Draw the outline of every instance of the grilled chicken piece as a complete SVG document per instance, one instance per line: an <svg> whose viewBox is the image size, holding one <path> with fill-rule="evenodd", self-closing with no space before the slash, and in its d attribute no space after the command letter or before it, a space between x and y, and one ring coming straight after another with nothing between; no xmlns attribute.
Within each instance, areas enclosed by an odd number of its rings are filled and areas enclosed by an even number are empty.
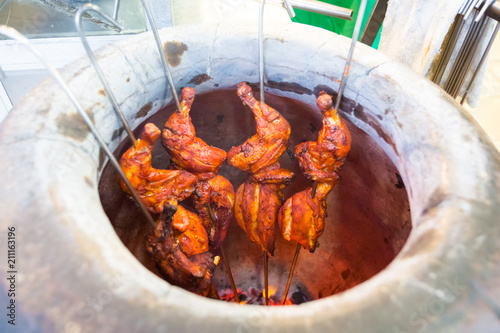
<svg viewBox="0 0 500 333"><path fill-rule="evenodd" d="M193 198L196 209L208 234L210 245L214 248L218 248L222 243L226 235L228 226L233 214L235 195L232 184L223 176L218 175L208 180L198 180L196 184L195 194Z"/></svg>
<svg viewBox="0 0 500 333"><path fill-rule="evenodd" d="M297 145L295 149L295 153L298 158L301 169L306 177L312 180L320 182L334 182L338 180L338 172L344 163L351 146L351 136L347 127L339 115L337 111L333 109L331 96L322 91L317 100L317 104L323 114L323 126L318 136L317 142L310 141Z"/></svg>
<svg viewBox="0 0 500 333"><path fill-rule="evenodd" d="M189 114L195 97L195 90L185 86L182 90L181 111L178 110L172 114L165 124L162 134L162 142L176 166L187 171L197 175L200 179L208 179L213 177L217 174L218 170L226 158L226 151L209 145L195 135L196 133Z"/></svg>
<svg viewBox="0 0 500 333"><path fill-rule="evenodd" d="M208 296L212 288L212 278L214 270L218 257L214 258L212 254L208 251L208 241L206 232L201 224L201 220L193 213L186 210L181 206L166 204L161 217L157 224L156 229L149 234L147 241L147 250L152 256L156 264L158 270L165 280L172 284L203 296Z"/></svg>
<svg viewBox="0 0 500 333"><path fill-rule="evenodd" d="M318 183L313 197L313 188L310 187L305 190L295 194L287 200L280 209L278 217L278 224L282 232L283 238L289 241L293 240L297 242L312 253L319 246L318 239L322 234L324 230L326 211L326 198L334 186L334 183Z"/></svg>
<svg viewBox="0 0 500 333"><path fill-rule="evenodd" d="M185 87L182 91L181 112L176 112L170 116L165 125L162 135L162 141L175 165L179 168L189 171L197 176L196 189L193 197L194 205L209 235L210 245L215 248L219 247L224 240L233 211L234 201L234 190L232 185L225 177L215 175L226 158L226 151L210 146L197 137L189 114L195 95L195 89Z"/></svg>
<svg viewBox="0 0 500 333"><path fill-rule="evenodd" d="M248 180L238 188L236 193L235 206L234 210L237 223L248 235L250 239L260 245L268 254L272 256L275 248L276 226L276 216L284 200L283 190L289 181L285 180L281 183L259 183Z"/></svg>
<svg viewBox="0 0 500 333"><path fill-rule="evenodd" d="M279 159L288 146L291 129L289 124L279 112L268 106L257 101L254 97L250 87L243 82L238 85L237 93L243 103L250 107L255 116L257 133L240 146L231 148L228 154L228 163L233 166L250 174L250 178L238 188L235 201L235 217L238 224L247 233L251 240L262 246L263 250L272 256L275 248L276 224L277 213L284 199L282 190L293 180L294 174L288 170L280 168Z"/></svg>
<svg viewBox="0 0 500 333"><path fill-rule="evenodd" d="M251 108L257 124L257 133L240 146L231 148L227 155L229 164L250 174L254 174L276 163L288 146L291 129L289 124L283 116L277 111L265 104L262 104L254 98L251 89L245 82L238 84L237 93L243 103Z"/></svg>
<svg viewBox="0 0 500 333"><path fill-rule="evenodd" d="M185 171L179 170L162 170L153 168L151 164L151 153L154 143L160 135L160 130L152 123L146 124L141 138L137 143L137 148L132 147L125 152L120 161L120 166L130 182L148 209L154 213L161 213L166 202L170 202L175 203L183 200L190 196L194 190L195 182L197 178L193 175ZM126 192L130 194L128 189L123 180L119 179L120 186Z"/></svg>

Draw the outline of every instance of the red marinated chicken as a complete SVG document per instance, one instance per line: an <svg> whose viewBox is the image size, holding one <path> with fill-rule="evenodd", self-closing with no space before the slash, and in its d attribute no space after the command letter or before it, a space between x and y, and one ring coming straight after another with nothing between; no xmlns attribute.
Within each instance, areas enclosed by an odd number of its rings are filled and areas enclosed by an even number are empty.
<svg viewBox="0 0 500 333"><path fill-rule="evenodd" d="M218 257L214 257L208 250L208 237L199 217L195 214L188 211L181 206L169 205L167 204L159 221L155 230L150 233L147 240L147 250L155 260L156 266L160 274L170 283L203 296L208 296L212 288L212 278L215 266L218 262Z"/></svg>
<svg viewBox="0 0 500 333"><path fill-rule="evenodd" d="M161 213L166 202L176 203L185 199L190 196L194 189L196 177L189 173L181 170L162 170L153 168L151 164L151 153L154 143L158 138L160 134L160 130L153 124L150 123L145 125L144 132L142 135L142 139L137 141L137 148L132 147L125 152L120 161L120 166L147 208L154 213ZM124 182L120 178L119 182L123 190L130 194Z"/></svg>
<svg viewBox="0 0 500 333"><path fill-rule="evenodd" d="M201 218L209 236L210 243L214 248L218 248L224 240L233 211L234 201L234 190L232 185L224 176L216 175L218 170L226 158L226 151L209 145L197 137L189 115L195 94L194 89L185 87L182 91L181 112L174 112L166 122L162 135L163 143L175 165L179 168L187 170L197 176L196 189L194 193L193 200L198 213Z"/></svg>
<svg viewBox="0 0 500 333"><path fill-rule="evenodd" d="M259 102L254 98L250 87L245 83L239 83L237 91L238 95L244 104L250 107L254 114L257 126L257 133L240 146L232 148L228 153L228 162L233 166L249 173L251 177L237 189L235 203L235 217L238 224L247 233L251 240L259 244L268 254L273 255L276 232L276 216L284 198L282 191L287 184L293 180L294 176L289 170L281 169L278 160L289 144L290 126L284 117L277 111L266 105Z"/></svg>
<svg viewBox="0 0 500 333"><path fill-rule="evenodd" d="M331 96L322 91L317 100L317 104L323 114L323 126L319 134L317 142L309 141L303 143L296 146L295 153L299 160L301 169L306 177L312 180L320 182L332 182L338 180L338 172L342 166L349 151L351 146L351 136L347 127L339 115L337 111L333 109Z"/></svg>
<svg viewBox="0 0 500 333"><path fill-rule="evenodd" d="M164 125L164 129L162 133L162 142L176 166L189 172L195 174L202 179L208 179L213 177L217 174L218 170L226 158L226 151L209 145L195 135L196 133L189 114L195 97L195 89L187 87L182 89L181 110L173 113Z"/></svg>
<svg viewBox="0 0 500 333"><path fill-rule="evenodd" d="M326 214L326 197L339 180L338 173L344 162L351 145L351 137L348 129L332 105L332 97L322 91L317 100L317 104L323 114L323 127L319 134L317 142L309 141L296 146L295 153L299 160L300 166L306 177L316 182L317 189L313 191L312 187L296 194L287 200L279 212L278 223L285 239L296 241L312 253L318 245L318 239L323 233Z"/></svg>
<svg viewBox="0 0 500 333"><path fill-rule="evenodd" d="M312 197L314 188L310 187L303 191L296 193L284 203L279 212L278 219L278 223L284 238L289 241L293 240L297 242L312 253L320 243L316 242L323 232L324 228L326 213L326 198L332 189L334 185L326 183L318 183L315 193L314 198Z"/></svg>
<svg viewBox="0 0 500 333"><path fill-rule="evenodd" d="M250 181L246 181L238 189L236 194L235 217L238 224L248 235L251 240L262 246L262 249L272 256L274 254L276 231L276 216L283 202L284 198L282 191L286 184L263 184Z"/></svg>
<svg viewBox="0 0 500 333"><path fill-rule="evenodd" d="M218 175L208 180L197 180L194 199L195 207L208 234L211 246L217 248L220 246L225 238L230 221L233 214L235 195L232 184L223 176Z"/></svg>
<svg viewBox="0 0 500 333"><path fill-rule="evenodd" d="M240 146L231 148L227 155L229 164L235 167L251 174L255 174L276 163L288 146L291 129L289 124L283 116L277 111L265 104L261 105L261 103L255 99L250 88L245 82L238 84L237 93L244 105L247 105L253 112L257 125L256 127L257 133Z"/></svg>

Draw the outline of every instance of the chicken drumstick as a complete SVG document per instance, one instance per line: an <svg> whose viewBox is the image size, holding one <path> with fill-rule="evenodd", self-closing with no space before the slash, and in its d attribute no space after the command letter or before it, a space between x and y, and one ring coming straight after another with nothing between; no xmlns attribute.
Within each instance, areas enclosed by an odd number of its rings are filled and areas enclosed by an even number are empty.
<svg viewBox="0 0 500 333"><path fill-rule="evenodd" d="M146 124L141 138L138 142L136 148L132 147L125 152L120 160L120 166L136 191L148 209L154 213L162 213L165 202L176 203L185 199L191 195L194 190L196 177L186 171L178 170L162 170L153 168L151 164L151 153L154 143L158 138L160 134L160 130L152 123ZM119 183L124 192L131 194L123 181L119 178Z"/></svg>

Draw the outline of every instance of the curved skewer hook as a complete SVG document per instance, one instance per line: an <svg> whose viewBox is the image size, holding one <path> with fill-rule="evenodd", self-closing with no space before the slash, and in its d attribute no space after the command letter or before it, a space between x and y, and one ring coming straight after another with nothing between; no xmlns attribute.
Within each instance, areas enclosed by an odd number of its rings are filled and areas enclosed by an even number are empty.
<svg viewBox="0 0 500 333"><path fill-rule="evenodd" d="M349 72L353 54L358 38L366 7L367 0L362 0L359 8L358 15L356 21L351 43L350 48L348 53L344 70L335 105L334 109L338 111L340 104L341 99L345 88L346 82Z"/></svg>
<svg viewBox="0 0 500 333"><path fill-rule="evenodd" d="M127 121L124 116L114 95L99 65L87 40L82 23L82 18L84 14L90 11L97 13L121 31L124 28L109 16L103 12L101 8L95 5L89 3L79 7L75 16L75 25L80 38L83 45L92 65L94 68L112 104L114 109L121 121L135 149L137 145L137 141Z"/></svg>
<svg viewBox="0 0 500 333"><path fill-rule="evenodd" d="M108 147L89 117L86 113L83 108L74 95L70 90L56 69L52 66L41 52L23 35L16 30L10 27L4 25L0 25L0 34L9 37L18 41L28 48L40 61L49 71L52 76L67 96L87 125L99 144L105 152L110 161L125 183L133 197L136 201L150 224L155 228L156 224L154 220L128 179L127 178L113 154Z"/></svg>
<svg viewBox="0 0 500 333"><path fill-rule="evenodd" d="M149 4L147 0L141 0L151 27L160 56L161 60L169 82L174 100L177 108L180 112L181 108L179 101L178 95L175 88L168 63L166 59L166 56L161 44L161 42L156 25Z"/></svg>
<svg viewBox="0 0 500 333"><path fill-rule="evenodd" d="M264 61L263 38L263 16L264 10L265 0L261 0L259 10L259 30L258 34L259 54L259 59L260 93L260 101L263 105L265 103L264 98ZM283 0L284 3L289 15L291 18L295 17L295 13L289 1L290 0Z"/></svg>

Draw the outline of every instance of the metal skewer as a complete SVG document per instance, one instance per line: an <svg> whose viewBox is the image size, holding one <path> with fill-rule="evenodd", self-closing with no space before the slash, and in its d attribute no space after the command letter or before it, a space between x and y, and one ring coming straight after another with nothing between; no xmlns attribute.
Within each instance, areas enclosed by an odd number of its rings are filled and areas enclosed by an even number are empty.
<svg viewBox="0 0 500 333"><path fill-rule="evenodd" d="M265 103L264 92L264 61L263 38L263 19L265 0L261 0L259 10L259 29L258 34L259 56L259 63L260 85L260 102L262 106ZM264 269L265 291L265 305L267 306L269 303L268 276L268 261L269 257L267 252L264 250ZM293 18L295 15L293 9L288 0L284 0L289 16Z"/></svg>
<svg viewBox="0 0 500 333"><path fill-rule="evenodd" d="M343 74L336 101L334 109L338 111L343 93L345 87L349 72L353 54L359 34L366 7L367 0L362 0L359 8L358 15L356 21L351 44L347 57L346 63Z"/></svg>
<svg viewBox="0 0 500 333"><path fill-rule="evenodd" d="M167 78L169 82L173 97L177 108L180 112L181 108L177 92L175 88L173 80L171 75L170 68L166 59L166 56L162 46L157 27L152 14L149 4L147 0L141 0L151 27L160 56Z"/></svg>
<svg viewBox="0 0 500 333"><path fill-rule="evenodd" d="M223 244L220 244L220 249L222 258L233 290L234 298L235 302L239 303L240 302L238 293L237 289L232 273L230 265L225 253L223 246ZM209 214L210 219L212 222L215 221L215 215L210 205L207 205L207 207Z"/></svg>
<svg viewBox="0 0 500 333"><path fill-rule="evenodd" d="M2 34L18 41L28 48L42 63L47 68L54 79L60 86L72 103L87 125L101 147L104 150L110 161L128 188L132 196L137 202L146 218L151 225L156 229L156 223L128 179L127 178L113 154L109 149L105 142L77 99L68 87L56 69L52 66L41 52L23 35L16 30L10 27L4 25L0 25L0 34Z"/></svg>
<svg viewBox="0 0 500 333"><path fill-rule="evenodd" d="M264 251L264 263L265 289L265 306L268 306L269 304L269 295L268 276L268 264L269 256L267 252L268 251Z"/></svg>
<svg viewBox="0 0 500 333"><path fill-rule="evenodd" d="M289 275L284 293L282 300L281 305L285 305L289 289L293 275L298 258L300 253L301 247L301 246L298 242L296 248L296 249L292 262L291 268L289 274ZM314 199L316 194L318 183L317 181L314 181L312 185L311 196L312 199Z"/></svg>
<svg viewBox="0 0 500 333"><path fill-rule="evenodd" d="M338 94L336 101L335 110L339 111L338 110L349 72L351 62L354 50L359 34L366 7L367 0L362 0L359 9L351 44L348 54ZM296 251L292 263L285 291L282 301L282 305L285 304L288 291L296 264L300 251L300 244L297 244ZM315 181L312 186L312 193L311 195L314 200L318 183Z"/></svg>
<svg viewBox="0 0 500 333"><path fill-rule="evenodd" d="M115 0L114 8L113 13L113 19L117 21L119 8L120 4L120 0Z"/></svg>
<svg viewBox="0 0 500 333"><path fill-rule="evenodd" d="M489 52L498 33L500 27L500 23L497 22L495 29L489 42L479 63L471 79L461 100L460 105L464 103L477 76L485 62L488 56Z"/></svg>
<svg viewBox="0 0 500 333"><path fill-rule="evenodd" d="M99 65L87 40L82 23L82 16L86 13L90 11L100 14L105 19L121 31L124 28L117 22L103 12L101 8L92 4L86 4L79 7L75 17L75 25L80 38L83 45L92 65L94 68L111 102L116 113L120 119L135 149L137 146L137 141L128 123L123 114L111 88L109 86Z"/></svg>
<svg viewBox="0 0 500 333"><path fill-rule="evenodd" d="M259 65L260 87L260 103L263 104L265 103L264 96L264 61L263 38L263 19L265 0L261 0L259 10L259 29L258 34L259 56ZM294 11L288 0L284 0L284 1L289 15L292 19L295 15Z"/></svg>
<svg viewBox="0 0 500 333"><path fill-rule="evenodd" d="M301 246L298 242L296 248L296 249L292 262L291 268L289 274L289 275L284 293L282 300L281 305L285 305L287 298L287 297L291 282L299 255L300 254Z"/></svg>

